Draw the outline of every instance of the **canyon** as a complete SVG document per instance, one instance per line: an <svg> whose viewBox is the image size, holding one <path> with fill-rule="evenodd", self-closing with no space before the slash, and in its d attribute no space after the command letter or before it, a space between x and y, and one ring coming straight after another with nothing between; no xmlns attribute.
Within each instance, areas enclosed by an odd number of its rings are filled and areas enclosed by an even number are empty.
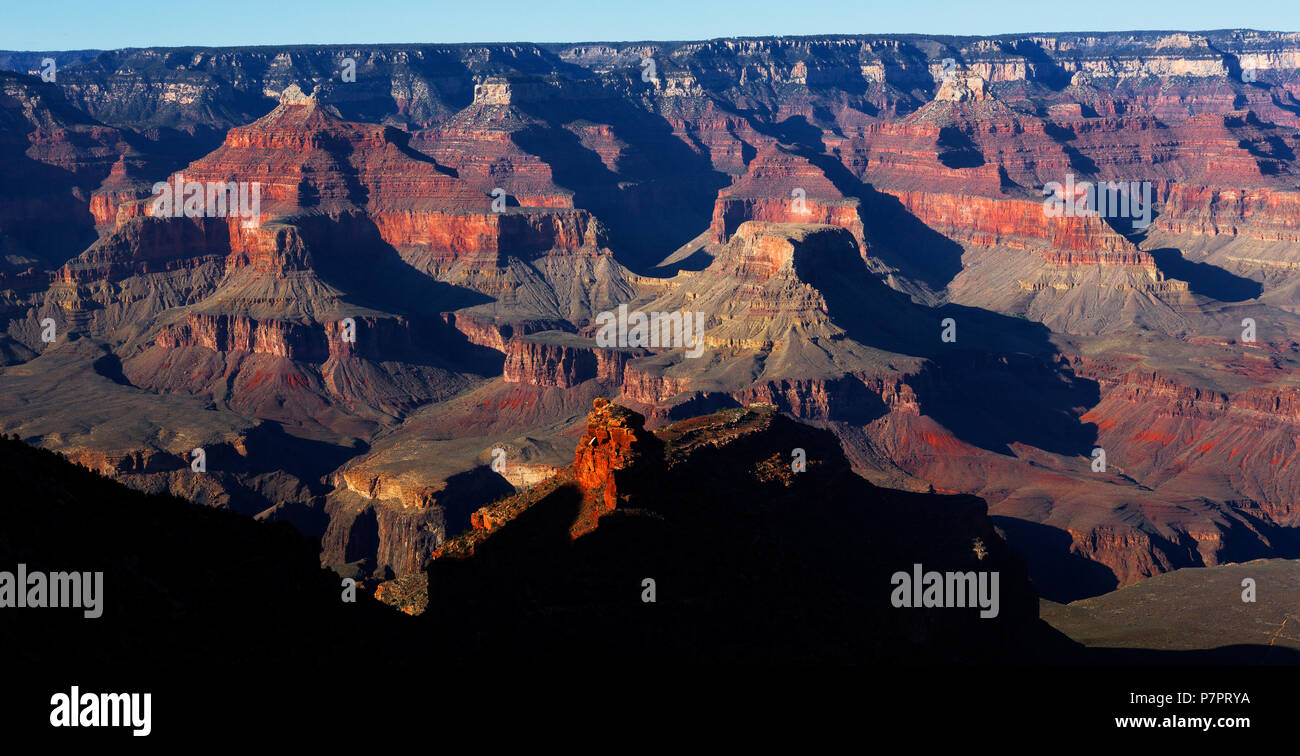
<svg viewBox="0 0 1300 756"><path fill-rule="evenodd" d="M321 544L320 559L413 612L433 600L418 588L546 507L577 507L562 529L574 543L622 543L618 523L672 503L654 500L654 474L681 497L674 452L693 420L733 442L726 422L760 425L763 439L816 431L841 487L936 512L959 498L970 535L1018 555L1037 594L1058 603L1087 599L1181 568L1300 556L1300 276L1300 34L1232 30L947 37L847 35L674 42L141 49L80 53L62 62L55 83L33 75L45 53L0 52L0 196L0 429L150 494L171 494L269 522L286 522ZM1154 203L1150 226L1125 217L1055 217L1044 211L1045 187L1068 180L1147 185ZM600 346L597 318L622 306L645 313L704 312L703 348ZM155 211L156 183L257 183L259 218L175 216ZM783 462L742 472L769 486L786 470L794 442L768 450ZM723 491L730 483L693 462L682 478ZM190 469L192 449L207 450L207 472ZM356 62L355 82L338 75L345 60Z"/></svg>

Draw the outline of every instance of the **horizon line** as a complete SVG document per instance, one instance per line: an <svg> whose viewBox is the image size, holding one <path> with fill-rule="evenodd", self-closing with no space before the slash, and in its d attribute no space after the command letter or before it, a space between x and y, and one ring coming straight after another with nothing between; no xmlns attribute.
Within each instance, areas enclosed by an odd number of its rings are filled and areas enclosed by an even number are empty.
<svg viewBox="0 0 1300 756"><path fill-rule="evenodd" d="M164 44L140 46L30 49L0 48L3 53L76 53L163 49L225 50L232 49L278 49L300 47L457 46L501 45L564 46L593 45L679 45L738 40L788 39L793 40L912 37L936 40L949 39L994 39L1008 37L1058 36L1075 35L1173 34L1179 33L1202 34L1241 32L1268 34L1300 34L1300 30L1260 29L1245 27L1227 27L1212 29L1131 29L1107 31L1085 30L1042 31L960 35L917 32L881 32L744 35L689 39L599 39L568 41L505 40L398 42L295 42L280 44L240 44L222 45L200 44Z"/></svg>

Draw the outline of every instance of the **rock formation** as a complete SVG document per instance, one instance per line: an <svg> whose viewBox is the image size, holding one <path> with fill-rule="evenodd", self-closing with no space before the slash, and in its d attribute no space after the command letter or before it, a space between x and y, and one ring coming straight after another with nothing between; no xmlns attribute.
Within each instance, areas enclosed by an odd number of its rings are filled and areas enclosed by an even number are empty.
<svg viewBox="0 0 1300 756"><path fill-rule="evenodd" d="M409 580L463 533L502 534L521 503L581 480L576 544L590 541L625 504L626 451L571 464L573 446L607 437L646 438L612 403L588 430L591 402L615 399L655 428L759 403L833 432L853 469L879 486L979 496L1049 598L1078 599L1179 567L1295 553L1298 302L1300 41L1294 34L1229 30L949 38L848 36L658 43L429 45L175 51L150 49L72 56L52 84L31 75L34 53L6 54L19 73L0 73L0 251L0 427L142 487L293 524L321 540L323 561ZM702 342L608 348L597 343L598 319L622 306L645 313L702 313ZM167 212L155 195L174 183L259 188L257 213ZM1051 186L1133 186L1144 202L1100 215L1048 213ZM192 472L186 456L198 445L210 450L210 474ZM767 456L755 463L773 486L789 483ZM355 83L333 75L345 58L359 62ZM1105 450L1107 467L1092 470L1093 449Z"/></svg>

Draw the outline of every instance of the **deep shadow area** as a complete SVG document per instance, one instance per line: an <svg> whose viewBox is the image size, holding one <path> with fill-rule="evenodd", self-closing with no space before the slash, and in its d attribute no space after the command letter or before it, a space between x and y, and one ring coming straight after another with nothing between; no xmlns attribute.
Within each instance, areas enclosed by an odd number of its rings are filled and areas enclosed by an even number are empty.
<svg viewBox="0 0 1300 756"><path fill-rule="evenodd" d="M954 127L942 127L936 143L938 150L938 160L945 166L951 169L959 169L980 167L985 164L983 154L966 133Z"/></svg>
<svg viewBox="0 0 1300 756"><path fill-rule="evenodd" d="M1241 302L1259 297L1262 292L1262 284L1251 279L1238 276L1211 264L1185 260L1181 251L1171 247L1149 250L1160 271L1168 277L1186 282L1192 292L1224 302Z"/></svg>
<svg viewBox="0 0 1300 756"><path fill-rule="evenodd" d="M249 669L352 658L358 638L366 638L368 668L407 668L412 648L435 649L437 664L570 661L659 662L938 662L1048 659L1071 648L1041 623L1024 567L994 533L979 499L877 490L851 473L834 436L775 414L749 412L736 422L694 423L676 431L671 446L640 446L640 463L618 475L622 503L599 519L594 531L574 540L569 527L591 503L577 487L562 484L490 536L469 558L444 557L430 564L430 609L415 621L374 605L359 586L355 603L344 602L341 580L319 567L319 546L284 523L268 524L165 496L147 496L16 440L0 439L0 471L16 483L0 507L0 565L26 564L33 571L103 571L104 617L90 622L76 610L7 610L0 639L12 651L10 663L130 668L142 678L179 665L196 672L235 663ZM889 601L892 574L919 562L931 570L999 570L999 616L982 620L976 608L894 608ZM764 461L797 445L808 453L808 472L771 478ZM656 601L643 601L644 579L656 580ZM374 535L373 517L353 525ZM976 537L987 546L980 557L970 547Z"/></svg>
<svg viewBox="0 0 1300 756"><path fill-rule="evenodd" d="M339 579L319 567L319 545L284 523L266 524L233 513L200 506L175 497L143 494L73 464L58 455L5 438L0 441L0 473L13 483L0 508L0 570L12 571L20 562L33 571L103 571L103 616L90 620L78 609L3 609L0 638L13 667L38 664L50 675L63 668L80 670L115 669L121 686L174 667L219 669L226 665L308 664L337 653L342 659L359 635L380 633L396 640L404 632L396 616L361 593L356 604L343 604Z"/></svg>
<svg viewBox="0 0 1300 756"><path fill-rule="evenodd" d="M1276 678L1227 665L1300 663L1293 650L1246 644L1192 652L1082 648L1037 618L1037 599L1015 554L993 533L978 498L892 493L843 476L832 438L787 420L786 424L718 448L689 428L678 432L667 452L674 469L628 481L633 498L600 520L596 531L574 542L566 529L585 501L578 488L562 486L501 530L471 558L434 561L430 610L414 619L370 599L371 587L359 585L350 604L346 582L318 566L318 545L284 524L270 525L165 496L147 496L12 439L0 439L0 472L12 485L0 505L0 570L104 572L103 617L88 620L79 609L5 608L0 637L9 654L3 697L12 722L48 733L50 691L150 691L155 697L152 739L189 738L235 700L257 711L273 709L302 729L337 723L337 699L465 669L456 698L470 685L489 697L497 677L481 673L507 664L554 665L566 675L597 665L758 663L866 663L916 700L942 686L978 681L985 700L998 691L1085 691L1076 704L1054 696L1036 696L1044 713L1091 711L1105 721L1112 698L1150 685L1155 665L1185 689L1249 690L1252 716L1277 713ZM917 562L935 570L998 570L1001 576L1000 618L980 620L973 610L893 608L890 574ZM795 443L807 449L811 466L792 486L752 476L752 463ZM731 668L769 697L767 666L748 671ZM235 716L220 731L244 736L248 720ZM657 579L655 602L641 601L647 576ZM974 537L988 549L981 560L970 547ZM918 676L912 663L935 664Z"/></svg>
<svg viewBox="0 0 1300 756"><path fill-rule="evenodd" d="M1010 454L1010 443L1021 443L1063 455L1086 454L1095 444L1097 433L1095 425L1080 422L1080 414L1100 401L1100 389L1095 381L1076 376L1063 364L1051 364L1023 354L1000 355L962 351L934 357L920 375L909 381L926 413L962 440L997 453Z"/></svg>
<svg viewBox="0 0 1300 756"><path fill-rule="evenodd" d="M824 131L811 123L802 115L796 115L766 127L762 132L777 139L781 142L799 149L810 149L820 153L824 150L823 138Z"/></svg>
<svg viewBox="0 0 1300 756"><path fill-rule="evenodd" d="M870 248L865 252L936 291L943 289L961 270L962 247L926 225L907 210L898 198L878 190L857 178L834 156L802 150L801 155L818 167L842 194L859 200L859 212Z"/></svg>
<svg viewBox="0 0 1300 756"><path fill-rule="evenodd" d="M1022 56L1033 65L1034 74L1033 78L1035 82L1046 86L1054 91L1059 91L1069 86L1071 81L1071 74L1044 50L1039 42L1027 39L1018 39L1013 44L1009 41L999 41L999 47L1005 52Z"/></svg>
<svg viewBox="0 0 1300 756"><path fill-rule="evenodd" d="M670 277L682 271L696 271L705 270L715 259L702 249L697 249L693 253L671 265L656 267L652 272L663 277Z"/></svg>
<svg viewBox="0 0 1300 756"><path fill-rule="evenodd" d="M1010 545L1026 561L1036 591L1044 598L1060 603L1065 603L1106 593L1117 589L1118 580L1108 567L1070 552L1073 541L1069 533L1054 527L1012 517L991 515L991 519Z"/></svg>
<svg viewBox="0 0 1300 756"><path fill-rule="evenodd" d="M0 134L0 217L6 222L0 237L0 275L7 271L3 255L23 255L40 261L39 267L54 268L82 251L97 238L94 219L89 210L89 194L108 174L110 165L101 160L78 172L28 157L27 152L33 143L49 139L23 118L24 104L14 97L0 94L0 120L5 130ZM74 131L76 127L91 128L95 123L65 103L57 87L30 76L0 72L0 93L9 85L30 87L37 92L53 115L69 125L64 138L71 142L91 141L85 133Z"/></svg>
<svg viewBox="0 0 1300 756"><path fill-rule="evenodd" d="M1042 658L1073 646L1039 623L1024 567L994 533L981 501L973 497L902 493L875 488L851 473L832 433L801 425L773 411L731 410L717 417L697 418L662 429L668 444L637 431L636 463L615 475L619 504L606 511L576 484L561 485L479 541L470 554L456 552L432 562L428 570L429 608L421 617L431 632L472 639L467 654L487 653L504 662L569 658L576 646L585 659L726 663L775 661L900 663ZM1002 577L999 617L982 619L974 611L894 608L889 599L892 574L920 562L928 569L998 569ZM574 539L570 527L594 507L604 512L593 531ZM803 448L809 461L807 472L783 476L791 447ZM643 600L646 578L654 580L655 601ZM982 557L971 549L976 538L988 548Z"/></svg>
<svg viewBox="0 0 1300 756"><path fill-rule="evenodd" d="M1076 140L1077 136L1072 127L1067 127L1051 122L1045 121L1043 125L1045 133L1059 144L1068 157L1072 169L1082 175L1093 176L1099 171L1099 167L1093 159L1083 154L1068 142Z"/></svg>
<svg viewBox="0 0 1300 756"><path fill-rule="evenodd" d="M515 489L504 477L487 467L477 467L451 476L446 479L444 488L437 498L438 506L443 508L446 533L449 538L469 528L471 513L480 507L502 497L514 493Z"/></svg>
<svg viewBox="0 0 1300 756"><path fill-rule="evenodd" d="M12 84L18 91L28 87L36 99L32 113L22 114L28 106L15 97L0 95L0 121L7 124L5 133L0 135L0 216L23 219L21 223L8 223L0 236L0 254L20 253L32 256L53 269L83 251L96 240L95 220L89 209L91 195L110 174L118 152L129 177L146 181L159 180L219 146L225 132L204 124L185 131L158 127L140 132L124 129L114 131L67 102L60 86L37 77L0 71L0 84ZM51 139L59 143L49 163L29 157L28 150L34 145L49 154ZM51 118L38 134L26 118ZM52 163L65 161L78 166L76 171ZM66 81L63 77L76 74L59 70L60 82Z"/></svg>
<svg viewBox="0 0 1300 756"><path fill-rule="evenodd" d="M709 225L717 192L730 182L730 177L714 169L707 153L696 152L674 134L671 125L661 116L612 93L603 92L593 98L520 102L519 108L547 125L518 132L511 136L521 148L536 155L551 166L556 183L574 191L575 206L589 210L608 226L610 243L622 262L637 272L645 272L671 250L680 247ZM579 132L590 124L607 124L615 139L623 143L613 170L602 161L594 143L584 143Z"/></svg>
<svg viewBox="0 0 1300 756"><path fill-rule="evenodd" d="M300 437L287 433L279 422L263 422L246 435L245 444L248 459L257 461L257 467L267 470L278 469L289 473L305 483L314 495L323 495L334 487L324 481L325 476L348 460L366 453L370 448L364 441L358 440L352 445L337 444Z"/></svg>
<svg viewBox="0 0 1300 756"><path fill-rule="evenodd" d="M400 313L402 317L417 322L414 340L390 345L381 352L367 353L376 345L357 340L358 353L379 360L393 360L452 369L466 369L485 375L499 374L504 357L499 352L470 343L466 337L447 323L442 313L493 301L491 296L436 280L408 264L395 249L384 240L373 220L360 212L336 217L317 215L286 219L300 228L308 242L316 272L320 279L345 292L348 302L385 313Z"/></svg>
<svg viewBox="0 0 1300 756"><path fill-rule="evenodd" d="M907 379L928 414L964 441L1000 453L1009 453L1008 445L1016 441L1063 454L1086 454L1096 439L1096 428L1079 420L1081 414L1100 400L1097 382L1076 376L1059 354L1043 324L970 307L950 304L935 308L919 305L871 275L851 246L831 247L821 255L797 257L794 264L799 278L817 288L826 301L829 317L855 341L887 351L926 358L930 362L920 374ZM956 341L944 342L941 336L950 322Z"/></svg>
<svg viewBox="0 0 1300 756"><path fill-rule="evenodd" d="M92 362L92 369L98 374L119 385L132 385L123 372L120 358L105 346L101 348L105 354Z"/></svg>

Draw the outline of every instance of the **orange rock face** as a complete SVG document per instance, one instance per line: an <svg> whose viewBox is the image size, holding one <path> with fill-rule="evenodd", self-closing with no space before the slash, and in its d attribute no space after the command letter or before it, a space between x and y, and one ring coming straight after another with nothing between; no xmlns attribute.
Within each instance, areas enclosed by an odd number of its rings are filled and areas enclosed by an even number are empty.
<svg viewBox="0 0 1300 756"><path fill-rule="evenodd" d="M571 537L576 538L595 529L600 517L613 511L619 503L619 482L624 476L635 474L637 464L660 453L659 441L644 428L644 418L632 411L603 399L596 399L588 418L586 431L580 440L575 453L574 466L575 480L584 493L580 511L570 530Z"/></svg>

